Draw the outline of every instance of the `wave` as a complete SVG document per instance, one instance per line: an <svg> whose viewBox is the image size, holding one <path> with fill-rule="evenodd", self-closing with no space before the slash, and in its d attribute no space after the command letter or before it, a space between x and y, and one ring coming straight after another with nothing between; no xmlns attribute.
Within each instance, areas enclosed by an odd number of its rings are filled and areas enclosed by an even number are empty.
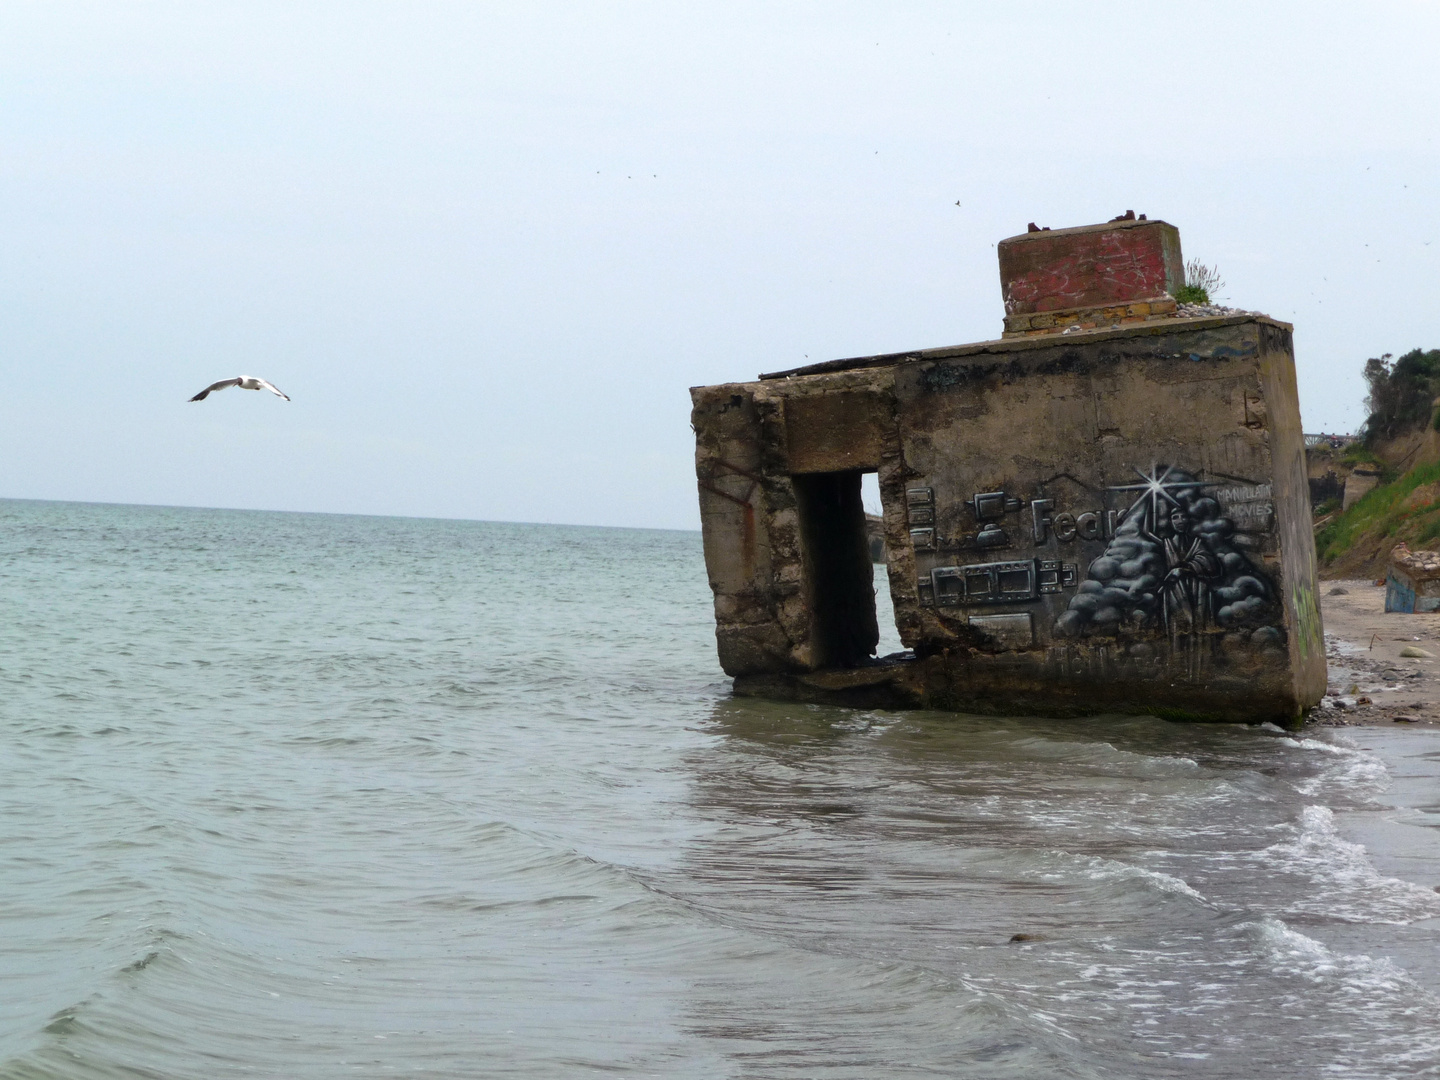
<svg viewBox="0 0 1440 1080"><path fill-rule="evenodd" d="M1304 807L1293 838L1268 846L1257 853L1256 862L1270 870L1298 877L1314 886L1309 889L1299 888L1283 909L1290 914L1306 914L1349 922L1405 924L1440 916L1440 894L1419 884L1381 874L1371 862L1364 846L1341 838L1336 826L1333 810L1320 804Z"/></svg>

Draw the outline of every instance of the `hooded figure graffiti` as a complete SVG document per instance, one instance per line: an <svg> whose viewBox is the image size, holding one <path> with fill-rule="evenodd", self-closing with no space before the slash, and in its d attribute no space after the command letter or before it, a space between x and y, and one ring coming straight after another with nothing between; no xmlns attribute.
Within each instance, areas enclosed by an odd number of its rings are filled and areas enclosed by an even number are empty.
<svg viewBox="0 0 1440 1080"><path fill-rule="evenodd" d="M1212 613L1210 588L1222 579L1223 568L1222 559L1193 527L1190 512L1178 506L1171 510L1169 517L1171 533L1162 540L1152 534L1145 538L1152 544L1159 543L1164 555L1166 571L1160 584L1161 610L1165 627L1171 634L1204 632L1209 629Z"/></svg>
<svg viewBox="0 0 1440 1080"><path fill-rule="evenodd" d="M1057 619L1055 630L1060 636L1079 637L1097 633L1120 634L1163 631L1170 642L1170 656L1190 679L1199 677L1205 664L1206 641L1221 629L1234 641L1246 640L1267 648L1281 642L1280 630L1267 624L1276 614L1274 592L1266 577L1234 543L1235 525L1202 489L1211 486L1176 468L1160 466L1145 484L1119 489L1144 492L1122 517L1103 555L1093 561L1066 611Z"/></svg>

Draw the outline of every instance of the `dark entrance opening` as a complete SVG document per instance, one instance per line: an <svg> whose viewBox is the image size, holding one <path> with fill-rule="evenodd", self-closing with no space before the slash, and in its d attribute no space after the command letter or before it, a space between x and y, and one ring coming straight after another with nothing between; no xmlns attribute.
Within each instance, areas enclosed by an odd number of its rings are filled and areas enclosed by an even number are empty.
<svg viewBox="0 0 1440 1080"><path fill-rule="evenodd" d="M819 667L855 667L864 664L874 652L879 638L871 558L861 491L862 474L859 470L792 476L797 502L806 586L813 610L812 639Z"/></svg>

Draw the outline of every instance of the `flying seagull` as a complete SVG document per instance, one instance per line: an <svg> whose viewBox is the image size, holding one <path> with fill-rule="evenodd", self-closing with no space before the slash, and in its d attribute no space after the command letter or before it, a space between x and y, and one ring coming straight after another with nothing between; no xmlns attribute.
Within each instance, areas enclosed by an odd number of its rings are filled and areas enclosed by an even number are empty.
<svg viewBox="0 0 1440 1080"><path fill-rule="evenodd" d="M216 382L201 391L188 401L194 402L203 400L212 392L219 391L234 386L249 390L267 390L289 401L289 397L265 379L252 376L242 376Z"/></svg>

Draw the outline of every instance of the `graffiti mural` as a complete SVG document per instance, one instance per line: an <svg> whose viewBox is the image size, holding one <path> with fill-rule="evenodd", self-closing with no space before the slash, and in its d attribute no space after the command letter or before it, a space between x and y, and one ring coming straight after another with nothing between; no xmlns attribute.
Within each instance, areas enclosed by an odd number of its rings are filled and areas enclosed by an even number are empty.
<svg viewBox="0 0 1440 1080"><path fill-rule="evenodd" d="M1198 678L1205 668L1209 641L1217 631L1226 631L1231 643L1248 642L1251 648L1272 648L1282 641L1278 600L1273 584L1236 542L1236 523L1207 490L1219 487L1172 466L1157 466L1139 476L1142 482L1108 489L1138 496L1121 516L1103 554L1094 560L1054 630L1058 636L1076 638L1098 633L1159 632L1169 639L1172 659L1190 678Z"/></svg>
<svg viewBox="0 0 1440 1080"><path fill-rule="evenodd" d="M1298 584L1292 591L1292 598L1297 618L1297 642L1301 658L1306 660L1313 653L1324 654L1323 630L1319 611L1314 592L1308 585Z"/></svg>

